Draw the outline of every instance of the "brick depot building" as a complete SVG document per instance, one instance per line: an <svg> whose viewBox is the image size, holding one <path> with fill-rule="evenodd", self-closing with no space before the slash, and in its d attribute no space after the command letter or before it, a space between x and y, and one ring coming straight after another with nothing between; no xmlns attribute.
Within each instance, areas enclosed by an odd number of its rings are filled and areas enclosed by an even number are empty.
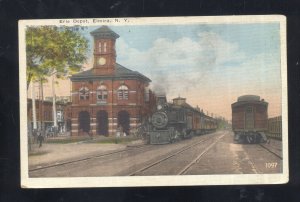
<svg viewBox="0 0 300 202"><path fill-rule="evenodd" d="M76 74L71 77L72 86L71 125L71 132L72 136L87 134L94 135L115 135L116 130L122 129L127 135L132 130L139 126L149 115L153 109L155 97L148 88L149 84L151 80L138 72L126 68L116 62L115 41L120 36L106 26L103 26L91 32L94 39L94 53L93 51L94 61L93 68L89 70Z"/></svg>

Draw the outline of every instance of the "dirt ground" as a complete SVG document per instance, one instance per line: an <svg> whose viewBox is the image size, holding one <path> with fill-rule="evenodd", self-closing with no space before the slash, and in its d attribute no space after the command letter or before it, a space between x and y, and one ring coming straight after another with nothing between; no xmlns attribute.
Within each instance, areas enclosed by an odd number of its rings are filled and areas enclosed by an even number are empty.
<svg viewBox="0 0 300 202"><path fill-rule="evenodd" d="M89 156L94 154L105 153L112 151L125 149L127 146L144 144L141 140L136 140L131 142L119 144L111 143L99 144L101 143L94 143L87 141L83 141L74 143L60 144L50 144L44 143L40 149L38 144L32 145L32 150L29 156L29 168L35 168L41 165L50 164L68 161L73 159L77 159Z"/></svg>

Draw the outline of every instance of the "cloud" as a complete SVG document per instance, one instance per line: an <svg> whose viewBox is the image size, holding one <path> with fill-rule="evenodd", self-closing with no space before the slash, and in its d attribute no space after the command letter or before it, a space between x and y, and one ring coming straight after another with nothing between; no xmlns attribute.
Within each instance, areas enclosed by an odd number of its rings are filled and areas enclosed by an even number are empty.
<svg viewBox="0 0 300 202"><path fill-rule="evenodd" d="M221 38L221 36L213 32L199 32L198 35L200 39L199 44L203 47L205 48L204 56L206 60L210 60L212 64L221 65L224 63L229 62L239 62L245 59L245 54L239 50L239 47L237 43L231 43L226 41Z"/></svg>
<svg viewBox="0 0 300 202"><path fill-rule="evenodd" d="M227 62L240 62L246 57L239 49L238 45L224 41L219 35L213 32L198 32L198 38L193 40L187 37L183 37L176 40L172 40L168 38L159 38L154 41L149 49L145 50L140 50L133 48L121 37L117 42L118 61L123 65L127 67L138 71L150 77L153 81L153 86L161 85L162 81L165 87L165 91L172 96L182 94L200 86L208 79L210 73L215 67Z"/></svg>
<svg viewBox="0 0 300 202"><path fill-rule="evenodd" d="M117 43L118 62L132 70L136 70L148 76L152 81L152 89L159 93L166 92L169 100L179 95L187 98L189 103L194 106L198 105L205 110L222 115L228 118L231 116L231 104L236 101L237 97L246 94L256 94L270 102L269 109L270 114L280 114L281 83L280 82L280 55L272 55L268 49L263 53L259 53L255 55L246 55L240 48L238 43L231 43L225 40L218 33L210 32L199 32L197 39L192 40L191 38L183 37L176 40L172 40L167 38L159 38L154 41L149 49L145 50L139 50L131 47L124 39L120 38Z"/></svg>

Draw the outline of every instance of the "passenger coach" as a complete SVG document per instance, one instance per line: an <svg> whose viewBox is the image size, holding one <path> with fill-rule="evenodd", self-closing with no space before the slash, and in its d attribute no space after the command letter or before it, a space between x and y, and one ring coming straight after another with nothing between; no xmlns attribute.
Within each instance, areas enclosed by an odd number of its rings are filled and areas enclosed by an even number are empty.
<svg viewBox="0 0 300 202"><path fill-rule="evenodd" d="M255 143L266 142L267 140L265 133L268 128L268 103L264 99L260 99L260 96L254 95L245 95L238 97L237 101L231 105L232 109L232 127L234 134L234 140L239 143Z"/></svg>

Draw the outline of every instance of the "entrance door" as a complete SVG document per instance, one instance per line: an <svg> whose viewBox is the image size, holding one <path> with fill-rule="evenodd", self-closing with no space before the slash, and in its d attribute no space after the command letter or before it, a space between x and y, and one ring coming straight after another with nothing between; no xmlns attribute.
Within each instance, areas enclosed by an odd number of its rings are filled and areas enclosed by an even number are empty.
<svg viewBox="0 0 300 202"><path fill-rule="evenodd" d="M254 116L253 107L248 107L246 108L245 117L245 129L253 129L254 127Z"/></svg>
<svg viewBox="0 0 300 202"><path fill-rule="evenodd" d="M108 135L108 113L106 111L102 110L97 112L97 134L100 135Z"/></svg>
<svg viewBox="0 0 300 202"><path fill-rule="evenodd" d="M130 125L130 117L128 112L123 110L119 112L118 115L118 126L121 126L124 133L125 131L126 135L129 135Z"/></svg>
<svg viewBox="0 0 300 202"><path fill-rule="evenodd" d="M88 112L86 111L81 111L79 114L79 131L87 132L87 134L90 130L90 116Z"/></svg>
<svg viewBox="0 0 300 202"><path fill-rule="evenodd" d="M66 124L66 131L71 131L71 119L67 119Z"/></svg>

